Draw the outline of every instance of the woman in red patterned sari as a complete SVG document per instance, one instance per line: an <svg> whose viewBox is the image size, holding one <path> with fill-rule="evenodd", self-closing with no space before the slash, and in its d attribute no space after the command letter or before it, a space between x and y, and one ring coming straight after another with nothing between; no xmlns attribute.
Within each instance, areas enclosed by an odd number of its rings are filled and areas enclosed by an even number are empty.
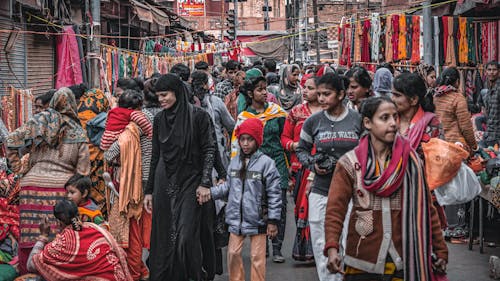
<svg viewBox="0 0 500 281"><path fill-rule="evenodd" d="M306 103L300 104L293 107L286 119L283 132L281 138L281 142L283 146L291 155L291 172L294 189L295 209L295 215L297 228L297 232L294 244L292 256L295 260L304 261L310 261L314 259L310 237L308 221L308 202L307 197L308 191L306 190L309 171L300 164L295 153L296 148L300 139L300 134L303 124L308 117L317 112L321 111L316 91L318 78L307 73L303 91L303 98Z"/></svg>
<svg viewBox="0 0 500 281"><path fill-rule="evenodd" d="M62 229L53 241L47 244L50 228L47 219L39 225L41 234L29 257L27 266L29 271L40 274L46 281L73 280L87 280L132 281L125 258L125 254L108 231L92 223L80 223L77 206L69 200L61 200L54 206L54 216L58 219Z"/></svg>

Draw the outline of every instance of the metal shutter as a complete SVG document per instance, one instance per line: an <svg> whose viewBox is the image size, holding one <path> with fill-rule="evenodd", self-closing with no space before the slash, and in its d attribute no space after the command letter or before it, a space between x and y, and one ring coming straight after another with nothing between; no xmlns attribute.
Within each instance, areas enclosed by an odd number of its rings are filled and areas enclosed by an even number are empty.
<svg viewBox="0 0 500 281"><path fill-rule="evenodd" d="M27 88L33 89L33 94L36 95L42 94L53 88L55 79L54 72L54 63L55 59L54 50L54 40L52 36L48 37L44 35L34 34L26 34L27 64L28 68L27 75Z"/></svg>
<svg viewBox="0 0 500 281"><path fill-rule="evenodd" d="M11 85L17 88L25 88L26 82L26 76L27 68L25 46L25 35L21 33L18 34L17 40L8 54L5 51L6 44L11 33L4 32L0 32L0 95L5 95L8 86ZM16 27L20 27L21 26L13 22L8 18L0 17L0 29L10 30Z"/></svg>

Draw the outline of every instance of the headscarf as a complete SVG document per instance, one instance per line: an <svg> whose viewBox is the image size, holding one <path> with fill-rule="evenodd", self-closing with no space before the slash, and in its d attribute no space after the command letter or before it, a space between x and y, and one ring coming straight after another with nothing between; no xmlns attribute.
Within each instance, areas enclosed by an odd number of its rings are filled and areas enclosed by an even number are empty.
<svg viewBox="0 0 500 281"><path fill-rule="evenodd" d="M300 84L303 89L305 86L306 81L312 77L313 77L313 74L305 74L301 79Z"/></svg>
<svg viewBox="0 0 500 281"><path fill-rule="evenodd" d="M321 67L317 72L316 75L318 77L322 77L324 74L329 73L335 73L335 72L331 67L326 64L322 66Z"/></svg>
<svg viewBox="0 0 500 281"><path fill-rule="evenodd" d="M246 81L250 81L254 78L258 77L263 76L263 75L262 71L256 68L253 68L245 72L246 75L245 78Z"/></svg>
<svg viewBox="0 0 500 281"><path fill-rule="evenodd" d="M434 96L439 97L437 96L442 96L449 93L453 92L457 92L457 90L454 86L448 85L442 85L435 89Z"/></svg>
<svg viewBox="0 0 500 281"><path fill-rule="evenodd" d="M389 69L385 68L381 68L376 71L376 72L374 76L373 87L375 93L380 96L381 95L386 95L391 93L393 76Z"/></svg>
<svg viewBox="0 0 500 281"><path fill-rule="evenodd" d="M298 81L294 84L290 84L289 77L292 73L292 69L301 69L297 64L291 64L293 65L282 66L280 70L280 91L277 97L283 108L288 111L292 109L296 105L302 103L302 95L300 86Z"/></svg>
<svg viewBox="0 0 500 281"><path fill-rule="evenodd" d="M159 132L158 134L160 142L168 145L173 148L164 152L164 161L170 162L175 159L180 152L182 160L188 160L189 150L192 142L193 120L193 107L188 100L188 92L187 88L181 80L175 74L166 74L159 78L155 86L156 92L169 91L174 91L176 98L176 102L170 109L165 109L158 114L159 121Z"/></svg>
<svg viewBox="0 0 500 281"><path fill-rule="evenodd" d="M75 97L69 88L63 87L58 90L54 95L51 101L48 109L39 113L34 115L29 121L10 134L7 139L7 147L11 149L18 149L33 144L33 149L45 142L49 147L54 148L58 147L60 143L83 143L88 141L86 133L81 126L78 118Z"/></svg>
<svg viewBox="0 0 500 281"><path fill-rule="evenodd" d="M416 69L416 73L423 79L427 88L430 88L430 86L427 81L426 77L432 72L435 72L435 69L433 65L425 64L419 64Z"/></svg>
<svg viewBox="0 0 500 281"><path fill-rule="evenodd" d="M431 197L425 182L423 170L416 152L410 148L410 142L398 134L392 146L392 154L387 167L382 173L376 173L377 160L370 142L370 135L364 135L355 150L362 173L362 183L363 188L380 197L389 197L402 187L403 189L401 198L403 251L404 261L404 280L415 281L431 281L431 266L432 236L430 235L432 228L430 205Z"/></svg>

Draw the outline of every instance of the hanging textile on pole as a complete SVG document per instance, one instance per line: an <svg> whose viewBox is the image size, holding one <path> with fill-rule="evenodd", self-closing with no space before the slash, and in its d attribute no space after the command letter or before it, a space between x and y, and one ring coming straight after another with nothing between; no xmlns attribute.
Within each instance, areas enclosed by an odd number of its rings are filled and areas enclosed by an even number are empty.
<svg viewBox="0 0 500 281"><path fill-rule="evenodd" d="M78 45L72 26L67 26L63 28L64 34L57 36L56 50L57 64L57 69L58 69L56 78L55 87L58 88L83 83L81 64L81 60L79 52Z"/></svg>

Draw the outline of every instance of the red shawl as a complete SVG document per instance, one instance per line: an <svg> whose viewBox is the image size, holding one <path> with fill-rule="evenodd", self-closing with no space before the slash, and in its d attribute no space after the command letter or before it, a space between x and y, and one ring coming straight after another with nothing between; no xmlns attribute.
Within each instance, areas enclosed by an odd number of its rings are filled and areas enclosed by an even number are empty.
<svg viewBox="0 0 500 281"><path fill-rule="evenodd" d="M435 116L435 114L428 112L424 112L420 106L416 113L411 122L411 126L408 132L408 139L410 140L410 144L413 149L417 149L421 142L426 129L429 124Z"/></svg>
<svg viewBox="0 0 500 281"><path fill-rule="evenodd" d="M50 243L45 246L43 251L33 256L33 261L37 270L43 277L46 281L81 280L103 280L132 281L125 258L125 253L118 245L110 233L92 223L84 223L81 231L74 231L71 227L67 227Z"/></svg>
<svg viewBox="0 0 500 281"><path fill-rule="evenodd" d="M112 109L108 112L108 115L106 125L106 130L111 131L120 131L124 130L126 126L130 123L131 117L131 113L135 110L126 108L117 107Z"/></svg>

